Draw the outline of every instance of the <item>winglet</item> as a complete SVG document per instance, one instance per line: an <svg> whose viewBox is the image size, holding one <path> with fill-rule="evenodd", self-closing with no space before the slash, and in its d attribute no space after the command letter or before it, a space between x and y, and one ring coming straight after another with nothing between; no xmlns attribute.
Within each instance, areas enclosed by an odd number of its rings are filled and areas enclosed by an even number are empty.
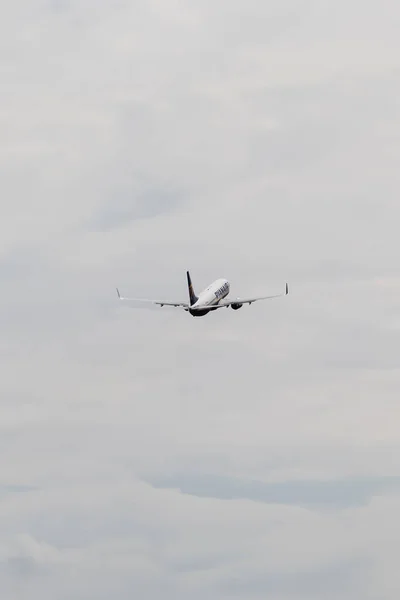
<svg viewBox="0 0 400 600"><path fill-rule="evenodd" d="M288 295L289 292L288 283L286 283L285 294L286 295Z"/></svg>
<svg viewBox="0 0 400 600"><path fill-rule="evenodd" d="M119 299L121 299L121 296L118 288L116 288L117 294Z"/></svg>

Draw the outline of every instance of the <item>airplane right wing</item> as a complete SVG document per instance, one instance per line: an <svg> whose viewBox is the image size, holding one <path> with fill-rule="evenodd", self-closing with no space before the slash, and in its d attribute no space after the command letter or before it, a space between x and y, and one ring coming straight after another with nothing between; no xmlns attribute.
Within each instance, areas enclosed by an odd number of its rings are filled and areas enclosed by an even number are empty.
<svg viewBox="0 0 400 600"><path fill-rule="evenodd" d="M289 288L287 282L285 286L285 291L282 293L273 295L257 297L249 298L237 298L233 300L227 300L223 299L218 302L218 304L214 305L213 308L217 309L219 308L228 307L232 305L240 305L247 304L251 305L253 303L257 301L276 298L286 296L289 292ZM201 310L205 307L200 307L194 310Z"/></svg>
<svg viewBox="0 0 400 600"><path fill-rule="evenodd" d="M187 303L181 302L177 302L159 301L148 299L139 298L125 297L121 296L118 288L116 288L117 294L120 301L126 301L139 302L148 303L161 306L170 306L183 308L184 310L188 310L189 307Z"/></svg>

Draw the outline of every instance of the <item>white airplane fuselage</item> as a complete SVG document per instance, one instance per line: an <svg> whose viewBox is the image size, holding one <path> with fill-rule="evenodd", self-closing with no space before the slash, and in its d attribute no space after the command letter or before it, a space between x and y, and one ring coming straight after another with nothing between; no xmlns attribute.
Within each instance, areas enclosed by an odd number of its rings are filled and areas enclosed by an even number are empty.
<svg viewBox="0 0 400 600"><path fill-rule="evenodd" d="M230 290L230 285L227 279L218 279L200 293L196 301L190 306L189 311L192 316L203 316L209 312L217 309L218 303L228 295ZM193 308L196 310L191 310Z"/></svg>

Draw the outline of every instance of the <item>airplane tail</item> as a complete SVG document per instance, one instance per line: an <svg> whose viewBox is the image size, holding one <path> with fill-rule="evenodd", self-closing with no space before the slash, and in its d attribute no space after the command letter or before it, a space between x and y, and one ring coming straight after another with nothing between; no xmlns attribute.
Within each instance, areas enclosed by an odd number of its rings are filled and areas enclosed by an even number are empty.
<svg viewBox="0 0 400 600"><path fill-rule="evenodd" d="M195 293L194 290L189 271L187 271L187 277L188 289L189 293L190 305L193 305L198 299L198 298Z"/></svg>

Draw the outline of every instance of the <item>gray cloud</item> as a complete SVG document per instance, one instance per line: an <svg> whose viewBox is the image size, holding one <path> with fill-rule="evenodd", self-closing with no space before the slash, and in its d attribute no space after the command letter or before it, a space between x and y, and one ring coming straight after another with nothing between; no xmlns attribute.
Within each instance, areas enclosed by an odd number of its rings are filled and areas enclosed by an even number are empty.
<svg viewBox="0 0 400 600"><path fill-rule="evenodd" d="M361 598L363 596L350 596L357 592L357 578L364 577L369 565L368 561L361 559L335 564L315 571L287 574L266 573L262 576L243 579L239 576L233 576L232 581L226 584L225 591L235 597L245 593L252 597L260 597L264 594L273 594L291 598L320 598L322 594L327 598L335 598L339 595L346 598L357 597Z"/></svg>
<svg viewBox="0 0 400 600"><path fill-rule="evenodd" d="M19 493L32 491L36 488L30 487L32 486L18 485L7 485L1 484L0 487L0 495L7 494L15 493Z"/></svg>
<svg viewBox="0 0 400 600"><path fill-rule="evenodd" d="M397 102L399 86L399 2L368 3L259 0L183 3L176 0L117 1L9 3L0 21L2 84L1 133L0 308L0 445L2 453L0 496L0 588L5 597L22 599L163 598L289 597L398 598L400 588L397 564L398 466L398 254L399 188ZM185 269L190 267L197 290L221 275L230 278L233 296L281 289L288 279L292 294L282 301L254 305L237 313L222 311L197 321L178 311L120 310L115 297L116 284L128 294L186 300Z"/></svg>
<svg viewBox="0 0 400 600"><path fill-rule="evenodd" d="M294 505L309 508L326 506L338 509L367 505L375 495L386 495L392 491L397 492L400 487L400 478L396 477L356 478L334 481L293 481L275 482L249 481L219 476L195 474L181 474L150 482L157 487L177 489L183 493L201 497L219 498L224 500L245 499L272 504Z"/></svg>
<svg viewBox="0 0 400 600"><path fill-rule="evenodd" d="M127 225L131 221L139 219L149 219L176 211L182 203L181 193L175 192L169 192L164 188L144 190L136 194L131 190L136 188L131 183L126 186L126 190L118 185L114 187L110 195L116 199L114 203L108 199L105 209L92 217L88 228L93 231L107 231Z"/></svg>

